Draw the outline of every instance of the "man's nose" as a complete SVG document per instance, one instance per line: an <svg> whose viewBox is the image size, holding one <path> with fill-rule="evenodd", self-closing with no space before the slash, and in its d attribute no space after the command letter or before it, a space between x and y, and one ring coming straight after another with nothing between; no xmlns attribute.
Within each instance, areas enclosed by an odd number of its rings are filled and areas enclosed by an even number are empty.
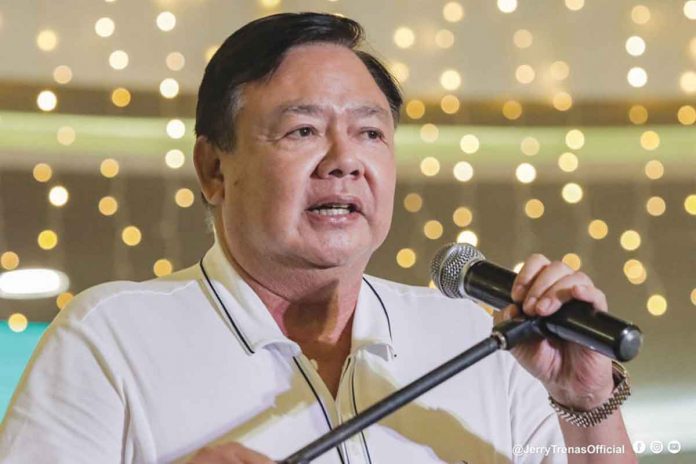
<svg viewBox="0 0 696 464"><path fill-rule="evenodd" d="M323 158L317 167L316 172L319 177L324 178L334 177L341 178L345 176L349 176L357 178L364 174L364 166L358 155L358 147L352 143L347 135L336 135L328 137L329 144L326 152Z"/></svg>

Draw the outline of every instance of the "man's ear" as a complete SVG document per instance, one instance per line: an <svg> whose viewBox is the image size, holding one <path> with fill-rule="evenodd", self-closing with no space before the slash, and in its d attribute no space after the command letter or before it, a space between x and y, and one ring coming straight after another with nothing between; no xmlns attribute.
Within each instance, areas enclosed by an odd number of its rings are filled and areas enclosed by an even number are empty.
<svg viewBox="0 0 696 464"><path fill-rule="evenodd" d="M224 179L221 168L221 161L220 157L224 155L224 152L218 148L204 136L198 136L195 143L193 153L194 163L198 178L202 194L208 203L214 206L220 204L224 198Z"/></svg>

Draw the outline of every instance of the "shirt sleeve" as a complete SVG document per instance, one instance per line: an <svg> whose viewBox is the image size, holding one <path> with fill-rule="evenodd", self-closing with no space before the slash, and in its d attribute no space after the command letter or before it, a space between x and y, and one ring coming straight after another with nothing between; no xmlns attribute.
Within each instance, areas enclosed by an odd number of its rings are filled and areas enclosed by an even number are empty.
<svg viewBox="0 0 696 464"><path fill-rule="evenodd" d="M126 416L121 385L114 376L103 352L99 350L96 338L85 326L60 314L45 333L26 368L0 429L0 455L4 464L41 464L118 463L122 461L122 446Z"/></svg>
<svg viewBox="0 0 696 464"><path fill-rule="evenodd" d="M542 384L530 374L516 361L512 355L508 354L512 364L510 377L509 392L513 448L512 452L513 464L567 464L567 457L561 448L566 447L557 415L550 405L548 399L548 394Z"/></svg>

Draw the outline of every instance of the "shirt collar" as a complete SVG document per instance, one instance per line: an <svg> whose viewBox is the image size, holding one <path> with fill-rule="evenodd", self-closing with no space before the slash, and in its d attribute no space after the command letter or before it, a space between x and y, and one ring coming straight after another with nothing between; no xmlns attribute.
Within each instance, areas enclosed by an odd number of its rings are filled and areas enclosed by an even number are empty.
<svg viewBox="0 0 696 464"><path fill-rule="evenodd" d="M239 275L227 258L217 237L215 242L202 259L200 264L204 284L222 315L229 323L236 336L249 354L253 354L259 350L270 345L283 345L290 349L293 355L298 355L301 351L299 345L284 335L263 302L254 291ZM363 277L355 312L353 317L351 354L364 348L371 351L387 360L391 360L395 356L392 337L391 322L384 301L367 277Z"/></svg>

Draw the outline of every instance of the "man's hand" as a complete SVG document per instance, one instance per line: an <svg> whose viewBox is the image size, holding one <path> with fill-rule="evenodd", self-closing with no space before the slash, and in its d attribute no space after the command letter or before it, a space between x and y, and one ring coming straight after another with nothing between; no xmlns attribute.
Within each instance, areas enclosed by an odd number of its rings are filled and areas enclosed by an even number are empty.
<svg viewBox="0 0 696 464"><path fill-rule="evenodd" d="M228 443L222 445L211 447L207 447L200 449L189 462L189 464L275 464L271 459L238 443Z"/></svg>
<svg viewBox="0 0 696 464"><path fill-rule="evenodd" d="M565 406L587 411L600 405L609 398L613 389L611 362L609 358L576 344L553 339L542 339L519 345L511 350L516 359L534 376L539 379L553 398ZM513 301L522 304L523 312L530 316L547 316L557 311L564 302L575 299L591 303L596 310L607 311L607 302L604 294L596 288L588 276L581 272L576 272L561 262L550 262L544 255L534 254L526 260L515 281L512 293ZM512 305L506 309L507 316L511 317L519 314L516 306Z"/></svg>

